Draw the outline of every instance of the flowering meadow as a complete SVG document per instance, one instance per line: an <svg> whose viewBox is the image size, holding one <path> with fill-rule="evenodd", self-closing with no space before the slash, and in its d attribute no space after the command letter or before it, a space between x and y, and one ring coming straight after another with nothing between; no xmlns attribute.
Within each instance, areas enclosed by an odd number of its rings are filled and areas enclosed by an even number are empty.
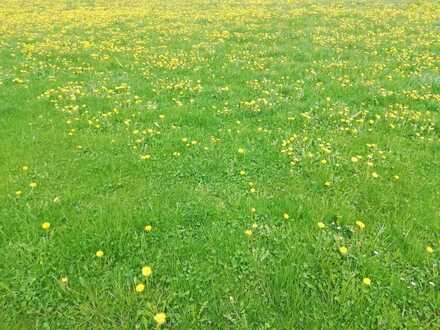
<svg viewBox="0 0 440 330"><path fill-rule="evenodd" d="M0 329L440 329L440 2L431 0L166 0L1 0L0 9Z"/></svg>

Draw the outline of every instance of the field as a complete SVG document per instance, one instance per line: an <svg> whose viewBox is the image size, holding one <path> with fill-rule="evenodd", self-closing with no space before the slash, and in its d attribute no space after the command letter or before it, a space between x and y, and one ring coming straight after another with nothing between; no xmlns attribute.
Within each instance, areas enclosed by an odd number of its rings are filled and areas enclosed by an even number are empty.
<svg viewBox="0 0 440 330"><path fill-rule="evenodd" d="M428 0L409 1L245 0L95 0L2 0L0 10L0 329L347 329L440 329L440 2Z"/></svg>

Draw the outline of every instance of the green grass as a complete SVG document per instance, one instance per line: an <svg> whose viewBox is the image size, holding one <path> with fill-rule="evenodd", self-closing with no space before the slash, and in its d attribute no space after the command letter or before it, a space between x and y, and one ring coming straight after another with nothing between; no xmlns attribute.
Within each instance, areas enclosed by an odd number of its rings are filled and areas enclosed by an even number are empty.
<svg viewBox="0 0 440 330"><path fill-rule="evenodd" d="M0 328L25 329L124 329L155 328L154 314L165 311L168 321L161 327L172 329L440 329L439 261L440 227L440 69L439 4L432 1L205 1L28 1L5 0L0 5L0 259ZM140 269L147 265L153 268L152 276L144 280ZM145 282L145 292L136 293L135 286ZM341 246L348 247L348 255L338 253ZM363 221L366 229L360 230L355 221ZM50 222L49 230L42 229L43 222ZM145 225L152 225L152 232L144 232ZM101 258L94 256L99 249L105 253ZM371 285L362 284L365 277L371 279Z"/></svg>

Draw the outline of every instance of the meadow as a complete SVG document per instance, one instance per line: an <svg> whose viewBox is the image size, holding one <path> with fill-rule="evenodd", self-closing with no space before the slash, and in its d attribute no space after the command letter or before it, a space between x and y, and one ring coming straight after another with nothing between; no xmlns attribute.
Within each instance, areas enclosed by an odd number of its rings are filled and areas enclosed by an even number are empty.
<svg viewBox="0 0 440 330"><path fill-rule="evenodd" d="M0 8L0 329L440 329L440 1L344 0L147 0L2 0Z"/></svg>

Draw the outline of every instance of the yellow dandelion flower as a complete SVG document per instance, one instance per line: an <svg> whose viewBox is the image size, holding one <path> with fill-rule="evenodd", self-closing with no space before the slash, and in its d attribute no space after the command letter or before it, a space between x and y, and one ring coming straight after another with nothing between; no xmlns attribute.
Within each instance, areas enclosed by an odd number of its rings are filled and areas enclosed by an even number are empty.
<svg viewBox="0 0 440 330"><path fill-rule="evenodd" d="M49 222L45 222L41 225L42 229L46 230L49 230L50 226L50 223Z"/></svg>
<svg viewBox="0 0 440 330"><path fill-rule="evenodd" d="M285 213L284 212L283 217L286 221L287 220L289 219L289 214Z"/></svg>
<svg viewBox="0 0 440 330"><path fill-rule="evenodd" d="M245 232L244 232L246 236L250 237L250 235L251 237L253 233L252 230L248 229L249 230L245 230Z"/></svg>
<svg viewBox="0 0 440 330"><path fill-rule="evenodd" d="M32 188L36 188L38 184L35 182L31 182L29 186Z"/></svg>
<svg viewBox="0 0 440 330"><path fill-rule="evenodd" d="M317 225L319 229L324 229L326 227L325 223L321 222L318 222Z"/></svg>
<svg viewBox="0 0 440 330"><path fill-rule="evenodd" d="M376 178L380 177L379 176L377 172L372 172L371 176L372 174L372 177Z"/></svg>
<svg viewBox="0 0 440 330"><path fill-rule="evenodd" d="M256 189L252 187L250 190L251 193L255 193L256 191Z"/></svg>
<svg viewBox="0 0 440 330"><path fill-rule="evenodd" d="M151 225L147 225L144 227L144 231L147 232L151 232L153 228L152 227Z"/></svg>
<svg viewBox="0 0 440 330"><path fill-rule="evenodd" d="M238 151L239 154L244 154L245 152L246 151L242 148L239 148Z"/></svg>
<svg viewBox="0 0 440 330"><path fill-rule="evenodd" d="M148 155L141 155L140 159L141 157L141 160L148 160L152 157L151 156L147 154Z"/></svg>
<svg viewBox="0 0 440 330"><path fill-rule="evenodd" d="M329 187L333 184L329 181L327 181L323 184L327 187Z"/></svg>
<svg viewBox="0 0 440 330"><path fill-rule="evenodd" d="M145 267L142 267L142 273L144 277L148 277L151 276L152 272L153 272L151 267L147 266L143 266Z"/></svg>
<svg viewBox="0 0 440 330"><path fill-rule="evenodd" d="M104 252L102 250L98 250L95 255L97 256L95 257L99 257L99 258L104 256Z"/></svg>
<svg viewBox="0 0 440 330"><path fill-rule="evenodd" d="M246 174L247 173L243 170L242 170L238 173L242 176L245 176Z"/></svg>
<svg viewBox="0 0 440 330"><path fill-rule="evenodd" d="M434 252L433 248L430 246L426 246L426 251L431 254L432 253Z"/></svg>
<svg viewBox="0 0 440 330"><path fill-rule="evenodd" d="M357 222L356 220L356 226L361 230L365 229L365 225L362 221L358 220Z"/></svg>
<svg viewBox="0 0 440 330"><path fill-rule="evenodd" d="M145 290L145 285L142 283L140 283L136 285L135 290L136 292L141 293Z"/></svg>
<svg viewBox="0 0 440 330"><path fill-rule="evenodd" d="M166 314L162 312L161 313L157 313L154 317L155 323L156 321L157 327L158 327L162 326L166 321Z"/></svg>
<svg viewBox="0 0 440 330"><path fill-rule="evenodd" d="M20 197L22 195L22 191L16 191L15 193L16 197Z"/></svg>
<svg viewBox="0 0 440 330"><path fill-rule="evenodd" d="M323 165L327 164L327 160L324 159L319 162Z"/></svg>
<svg viewBox="0 0 440 330"><path fill-rule="evenodd" d="M344 246L340 246L342 247L339 247L339 253L344 256L348 254L348 248Z"/></svg>
<svg viewBox="0 0 440 330"><path fill-rule="evenodd" d="M22 166L22 170L24 171L28 171L29 167L25 165L26 166Z"/></svg>
<svg viewBox="0 0 440 330"><path fill-rule="evenodd" d="M355 156L353 156L352 158L351 156L351 161L354 163L356 163L360 160Z"/></svg>
<svg viewBox="0 0 440 330"><path fill-rule="evenodd" d="M68 283L68 277L61 277L60 280L61 283L65 285L69 284Z"/></svg>
<svg viewBox="0 0 440 330"><path fill-rule="evenodd" d="M255 213L256 212L256 208L252 207L254 208L251 208L251 213Z"/></svg>
<svg viewBox="0 0 440 330"><path fill-rule="evenodd" d="M397 175L394 175L393 177L395 181L396 179L396 181L400 179L401 178Z"/></svg>
<svg viewBox="0 0 440 330"><path fill-rule="evenodd" d="M363 281L362 281L364 285L369 286L371 285L371 279L367 277L363 278Z"/></svg>

